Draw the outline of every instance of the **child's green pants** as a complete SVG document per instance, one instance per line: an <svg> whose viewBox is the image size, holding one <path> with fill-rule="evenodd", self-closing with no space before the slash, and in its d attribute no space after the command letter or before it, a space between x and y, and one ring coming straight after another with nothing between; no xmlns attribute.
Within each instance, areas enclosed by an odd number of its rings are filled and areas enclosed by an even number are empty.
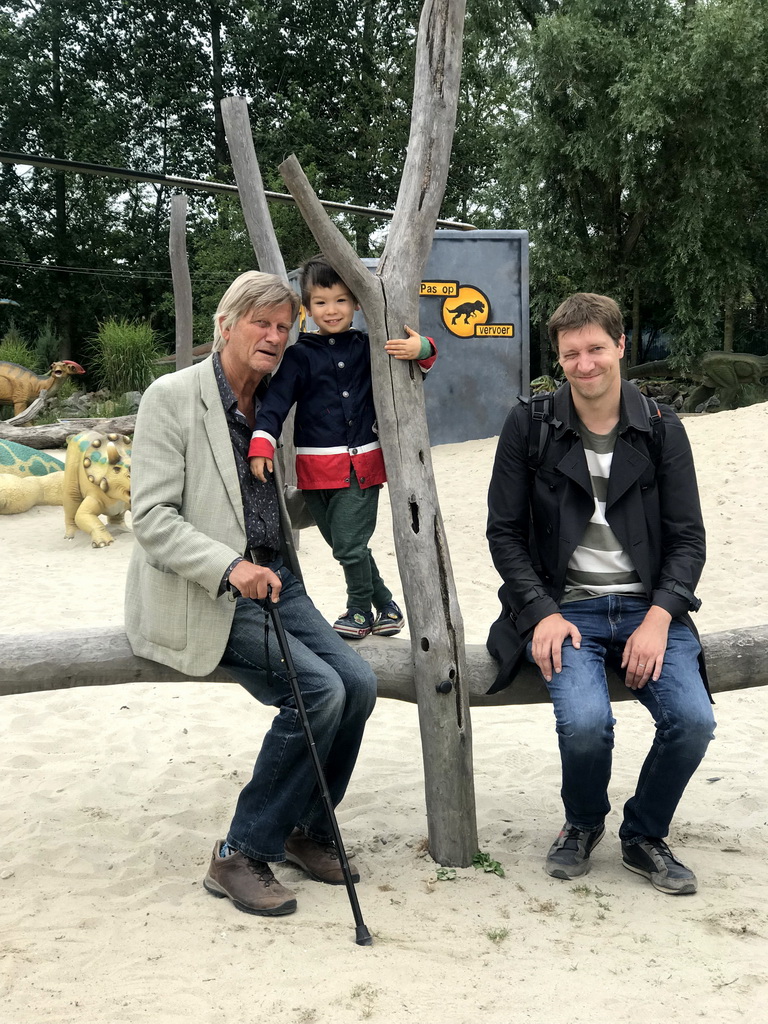
<svg viewBox="0 0 768 1024"><path fill-rule="evenodd" d="M352 470L349 488L306 490L302 493L323 537L332 548L334 558L343 566L347 588L348 608L368 613L372 605L379 611L392 600L392 594L381 578L368 545L375 528L380 486L360 489L356 476Z"/></svg>

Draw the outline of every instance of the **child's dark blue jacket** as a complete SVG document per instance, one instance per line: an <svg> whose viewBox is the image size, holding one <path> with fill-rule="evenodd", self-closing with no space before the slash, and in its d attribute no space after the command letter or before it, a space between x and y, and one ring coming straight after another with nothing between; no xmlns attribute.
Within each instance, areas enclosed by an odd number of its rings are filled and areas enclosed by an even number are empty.
<svg viewBox="0 0 768 1024"><path fill-rule="evenodd" d="M351 466L362 489L377 485L386 481L383 456L378 436L372 390L369 341L366 331L350 330L334 335L302 333L295 344L287 349L257 415L248 455L272 458L284 421L295 401L296 405L294 440L296 448L297 485L302 490L349 488ZM418 363L423 372L427 372L437 357L433 342L433 355Z"/></svg>

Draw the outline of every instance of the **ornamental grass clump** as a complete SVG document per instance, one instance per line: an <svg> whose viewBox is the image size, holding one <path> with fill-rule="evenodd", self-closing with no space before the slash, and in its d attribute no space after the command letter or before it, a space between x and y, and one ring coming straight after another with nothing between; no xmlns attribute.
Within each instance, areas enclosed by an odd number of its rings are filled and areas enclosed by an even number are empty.
<svg viewBox="0 0 768 1024"><path fill-rule="evenodd" d="M40 369L38 357L35 352L12 323L0 340L0 360L17 364L38 373Z"/></svg>
<svg viewBox="0 0 768 1024"><path fill-rule="evenodd" d="M165 354L161 346L156 333L147 322L133 322L123 319L110 318L100 324L97 334L91 344L91 365L87 368L94 371L99 387L108 389L113 396L130 391L144 391L156 376L155 362Z"/></svg>

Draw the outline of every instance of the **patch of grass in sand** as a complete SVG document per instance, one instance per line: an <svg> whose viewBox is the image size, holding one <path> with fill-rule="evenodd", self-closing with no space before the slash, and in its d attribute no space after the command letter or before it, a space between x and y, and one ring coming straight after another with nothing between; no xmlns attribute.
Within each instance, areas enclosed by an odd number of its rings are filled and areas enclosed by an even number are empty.
<svg viewBox="0 0 768 1024"><path fill-rule="evenodd" d="M558 905L556 901L552 900L542 900L534 899L529 901L527 905L529 910L534 913L551 914L555 913Z"/></svg>
<svg viewBox="0 0 768 1024"><path fill-rule="evenodd" d="M509 935L509 929L505 927L488 929L485 934L489 940L498 945L502 943Z"/></svg>
<svg viewBox="0 0 768 1024"><path fill-rule="evenodd" d="M351 991L351 999L360 1000L362 1004L360 1010L362 1019L368 1019L373 1015L374 1009L374 1003L379 994L378 990L368 983L362 983L353 987Z"/></svg>
<svg viewBox="0 0 768 1024"><path fill-rule="evenodd" d="M612 895L603 891L598 887L593 888L586 884L582 884L571 886L571 892L578 896L585 898L593 896L599 909L598 919L604 919L606 911L610 911L611 907L606 898Z"/></svg>

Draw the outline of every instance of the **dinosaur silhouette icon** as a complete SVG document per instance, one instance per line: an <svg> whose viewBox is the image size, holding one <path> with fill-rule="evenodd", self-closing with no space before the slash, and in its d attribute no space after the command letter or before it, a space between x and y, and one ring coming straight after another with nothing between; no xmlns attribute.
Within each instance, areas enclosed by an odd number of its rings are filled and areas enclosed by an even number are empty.
<svg viewBox="0 0 768 1024"><path fill-rule="evenodd" d="M455 325L458 319L464 315L464 324L470 324L470 318L485 311L485 304L478 300L473 302L465 302L454 308L447 311L454 314L451 321L451 326Z"/></svg>

